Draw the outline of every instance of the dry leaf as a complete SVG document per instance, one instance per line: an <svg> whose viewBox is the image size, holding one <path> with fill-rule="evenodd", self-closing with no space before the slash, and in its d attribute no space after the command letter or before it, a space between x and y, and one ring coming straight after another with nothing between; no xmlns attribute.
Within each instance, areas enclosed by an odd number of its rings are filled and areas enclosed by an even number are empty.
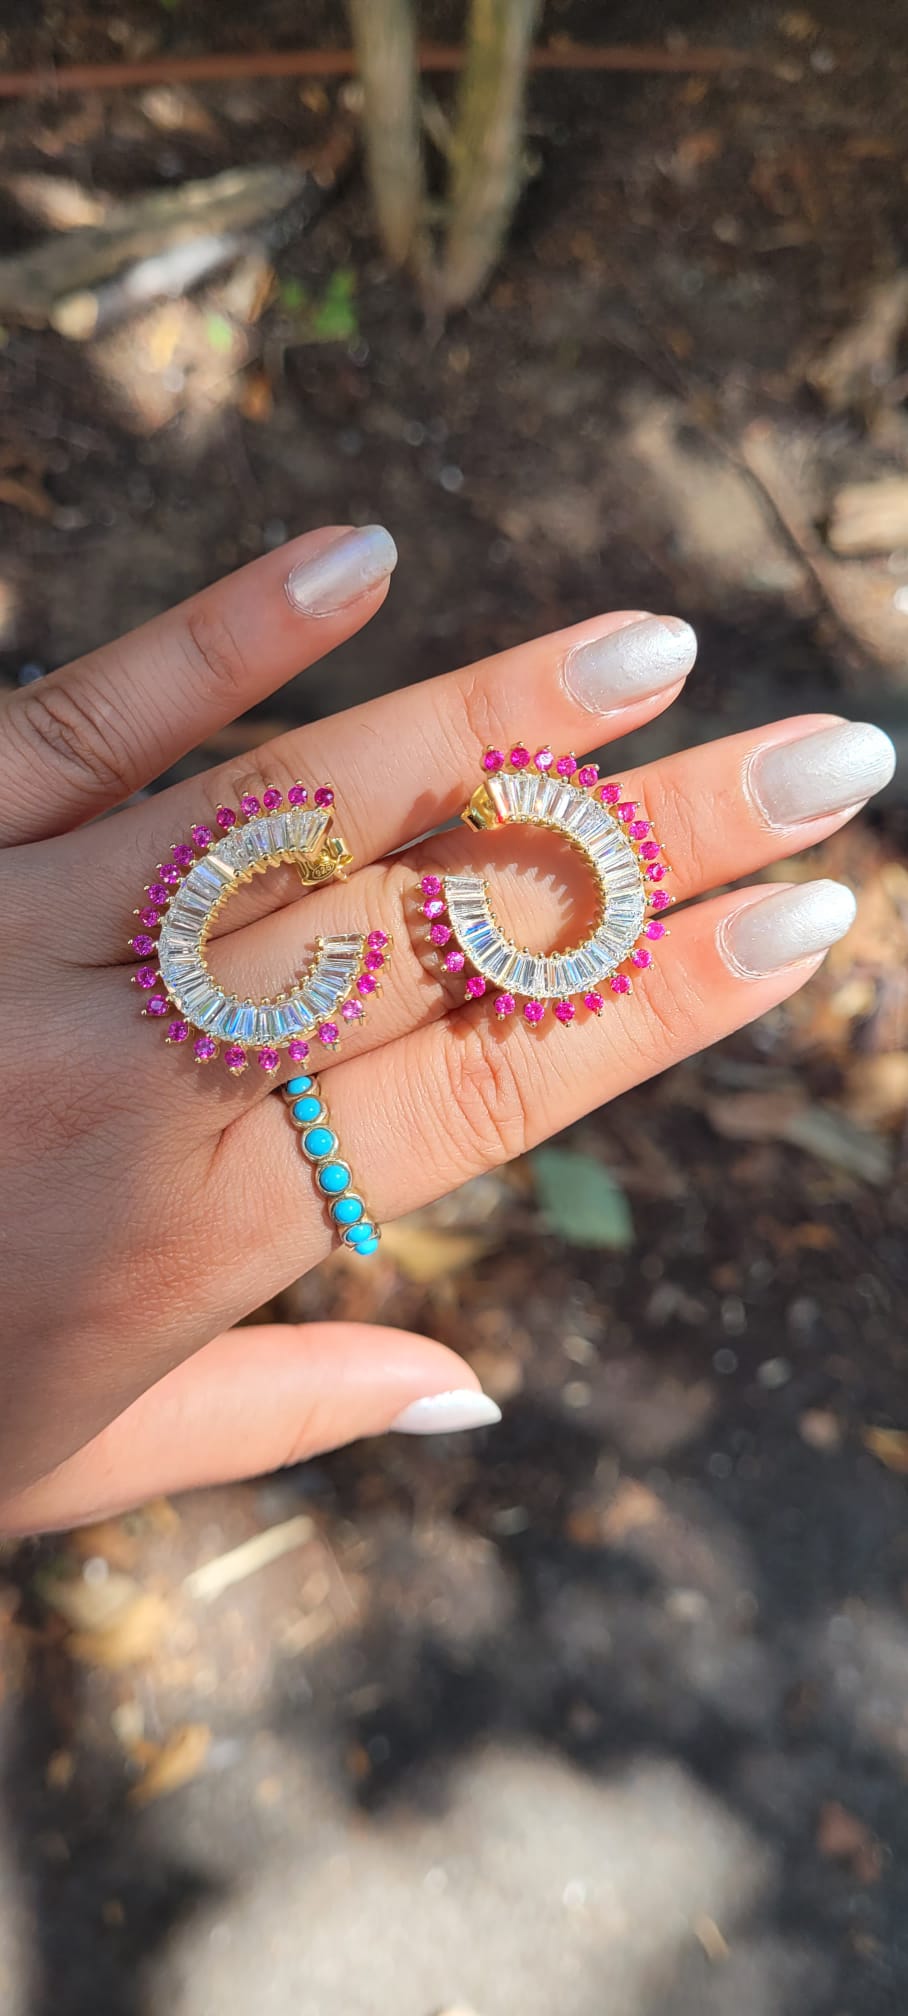
<svg viewBox="0 0 908 2016"><path fill-rule="evenodd" d="M114 1569L127 1573L135 1566L138 1556L138 1544L136 1536L122 1520L111 1519L78 1529L68 1539L68 1549L82 1560L102 1558Z"/></svg>
<svg viewBox="0 0 908 2016"><path fill-rule="evenodd" d="M492 1242L483 1236L432 1228L404 1218L384 1227L382 1233L382 1251L389 1255L404 1276L418 1285L427 1285L477 1263L491 1250Z"/></svg>
<svg viewBox="0 0 908 2016"><path fill-rule="evenodd" d="M37 481L10 475L0 476L0 504L4 504L29 516L44 520L52 520L56 506Z"/></svg>
<svg viewBox="0 0 908 2016"><path fill-rule="evenodd" d="M882 1871L882 1853L880 1845L866 1824L837 1801L827 1801L820 1809L816 1840L819 1853L828 1859L847 1864L856 1882L868 1886L878 1881Z"/></svg>
<svg viewBox="0 0 908 2016"><path fill-rule="evenodd" d="M142 1591L107 1630L74 1631L66 1641L65 1648L69 1655L81 1663L115 1670L147 1659L156 1651L171 1621L171 1610L163 1597Z"/></svg>
<svg viewBox="0 0 908 2016"><path fill-rule="evenodd" d="M647 1487L633 1480L619 1484L602 1521L602 1537L610 1541L620 1540L633 1530L655 1523L664 1517L664 1507L658 1497Z"/></svg>
<svg viewBox="0 0 908 2016"><path fill-rule="evenodd" d="M862 1428L861 1439L865 1447L888 1468L900 1475L908 1475L908 1430L895 1429L870 1425Z"/></svg>
<svg viewBox="0 0 908 2016"><path fill-rule="evenodd" d="M132 1804L142 1806L181 1787L199 1775L205 1761L211 1741L211 1729L205 1724L184 1724L173 1731L156 1751L129 1795Z"/></svg>
<svg viewBox="0 0 908 2016"><path fill-rule="evenodd" d="M87 1579L83 1576L67 1577L45 1574L37 1577L37 1589L44 1603L62 1617L75 1630L86 1632L102 1632L112 1627L143 1593L139 1584L130 1576L115 1572L98 1579Z"/></svg>

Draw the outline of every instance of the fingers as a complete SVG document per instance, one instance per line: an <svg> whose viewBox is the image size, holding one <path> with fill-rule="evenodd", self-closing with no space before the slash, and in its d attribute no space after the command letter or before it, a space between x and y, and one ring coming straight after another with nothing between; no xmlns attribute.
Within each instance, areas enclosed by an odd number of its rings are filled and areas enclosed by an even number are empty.
<svg viewBox="0 0 908 2016"><path fill-rule="evenodd" d="M397 556L392 538L381 526L356 529L324 528L256 561L128 636L83 658L9 698L0 716L0 846L63 832L122 801L217 728L229 722L361 627L380 606Z"/></svg>
<svg viewBox="0 0 908 2016"><path fill-rule="evenodd" d="M420 915L419 877L426 869L454 873L474 868L489 873L502 926L518 944L548 944L584 936L577 918L590 894L586 869L578 857L562 850L547 876L544 835L513 826L490 836L455 830L255 922L220 942L216 952L219 978L240 997L277 994L303 962L316 934L382 931L394 940L384 968L372 977L385 985L354 1003L364 1013L345 1029L339 1061L388 1042L436 1019L464 995L463 977L448 977L428 941L428 922ZM827 837L855 809L854 800L887 782L895 758L888 738L876 728L803 716L689 751L623 777L623 789L651 824L673 872L665 887L682 901L700 895L719 882L734 882ZM244 1075L241 1098L246 1102L266 1096L269 1082L254 1070ZM317 1068L332 1068L337 1058L312 1039Z"/></svg>
<svg viewBox="0 0 908 2016"><path fill-rule="evenodd" d="M854 918L854 898L839 883L817 882L790 888L757 889L711 900L678 916L659 965L638 977L631 997L609 998L601 1018L584 1013L567 1029L549 1017L537 1036L514 1020L499 1025L483 1003L441 1018L372 1055L341 1063L331 1075L330 1112L341 1155L378 1219L397 1216L522 1153L613 1097L769 1010L799 987ZM331 1239L287 1118L271 1098L240 1116L222 1139L220 1173L224 1197L242 1196L244 1219L231 1236L261 1257L264 1287L321 1256ZM245 1177L250 1168L257 1173L253 1194Z"/></svg>
<svg viewBox="0 0 908 2016"><path fill-rule="evenodd" d="M542 745L585 752L653 717L677 694L694 660L697 640L687 624L623 611L517 647L469 667L302 728L257 749L251 756L181 785L122 815L129 824L129 865L140 845L150 869L221 803L236 807L245 791L259 797L269 784L284 791L298 778L309 784L327 780L335 788L337 824L361 867L452 816L475 785L483 750L490 745L509 751L519 733L533 753ZM97 861L110 857L110 835L85 836Z"/></svg>
<svg viewBox="0 0 908 2016"><path fill-rule="evenodd" d="M96 1438L48 1477L0 1506L0 1533L28 1534L87 1522L126 1509L151 1497L275 1470L356 1439L390 1430L419 1434L490 1425L500 1418L499 1408L482 1393L474 1374L456 1354L440 1344L409 1333L357 1324L317 1324L310 1326L252 1326L221 1335L147 1391Z"/></svg>

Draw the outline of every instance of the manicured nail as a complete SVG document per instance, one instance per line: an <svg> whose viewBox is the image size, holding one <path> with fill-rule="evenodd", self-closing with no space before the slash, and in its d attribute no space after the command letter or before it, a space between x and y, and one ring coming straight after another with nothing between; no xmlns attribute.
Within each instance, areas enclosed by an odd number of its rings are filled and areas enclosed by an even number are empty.
<svg viewBox="0 0 908 2016"><path fill-rule="evenodd" d="M563 667L563 682L570 697L591 714L602 715L633 704L673 686L687 676L695 661L697 649L696 635L688 623L678 618L648 615L576 647L568 654Z"/></svg>
<svg viewBox="0 0 908 2016"><path fill-rule="evenodd" d="M337 612L383 582L395 568L398 556L394 540L383 526L373 525L356 529L344 534L314 557L300 561L292 570L285 585L288 598L294 608L307 615L321 617Z"/></svg>
<svg viewBox="0 0 908 2016"><path fill-rule="evenodd" d="M477 1389L461 1389L434 1394L409 1404L391 1423L391 1431L415 1435L432 1435L493 1425L501 1420L501 1410L493 1400Z"/></svg>
<svg viewBox="0 0 908 2016"><path fill-rule="evenodd" d="M748 979L764 977L825 952L849 931L856 914L855 898L848 887L831 880L820 880L778 889L742 907L721 922L718 935L719 951L736 977Z"/></svg>
<svg viewBox="0 0 908 2016"><path fill-rule="evenodd" d="M827 816L858 806L889 783L896 766L896 754L890 738L876 726L862 723L840 723L788 742L759 750L749 765L745 783L768 825L782 828Z"/></svg>

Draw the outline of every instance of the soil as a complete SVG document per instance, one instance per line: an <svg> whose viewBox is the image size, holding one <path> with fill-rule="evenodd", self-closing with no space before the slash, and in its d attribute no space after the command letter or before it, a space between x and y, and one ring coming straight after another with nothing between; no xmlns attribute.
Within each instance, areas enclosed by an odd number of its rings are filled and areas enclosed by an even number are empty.
<svg viewBox="0 0 908 2016"><path fill-rule="evenodd" d="M5 1818L0 1818L0 2007L11 2016L328 2016L455 2016L689 2016L891 2016L908 2001L905 1772L908 1747L905 1081L908 901L901 789L821 855L860 892L857 930L804 997L747 1033L593 1117L564 1144L607 1163L630 1204L635 1232L628 1250L591 1254L542 1224L522 1165L419 1217L368 1277L332 1262L281 1300L285 1314L368 1314L466 1346L506 1415L493 1437L363 1446L277 1479L149 1508L98 1533L10 1551L0 1566L0 1672ZM903 259L907 39L896 8L875 0L860 11L676 6L673 28L749 49L760 62L734 77L538 75L531 86L527 187L511 246L486 296L442 331L426 331L409 283L382 263L358 169L310 229L272 244L265 306L232 275L83 345L10 325L0 357L10 469L31 495L4 507L0 670L10 685L116 634L309 523L383 520L402 558L385 612L330 665L285 689L231 743L463 662L606 606L679 611L698 627L702 657L685 702L635 746L635 756L811 706L881 720L903 741L907 701L896 608L908 554L831 567L822 528L839 486L907 468L903 356L856 403L830 411L811 366ZM5 106L0 119L0 198L7 250L35 235L19 176L50 173L113 194L321 148L346 113L335 87L249 83ZM161 6L10 7L0 42L2 65L346 39L338 10L304 0ZM128 1573L161 1607L139 1663L78 1659L47 1593L47 1573L86 1577ZM314 1521L306 1542L207 1607L182 1588L198 1563L303 1511ZM795 529L748 465L750 429L764 428L799 504ZM170 1791L139 1809L130 1796L153 1751L189 1726ZM610 41L662 40L664 10L629 1L608 11ZM601 9L573 0L550 6L545 32L602 39ZM328 341L317 312L351 273L350 322ZM456 35L460 9L430 6L425 34ZM476 1242L470 1266L451 1268L452 1235Z"/></svg>

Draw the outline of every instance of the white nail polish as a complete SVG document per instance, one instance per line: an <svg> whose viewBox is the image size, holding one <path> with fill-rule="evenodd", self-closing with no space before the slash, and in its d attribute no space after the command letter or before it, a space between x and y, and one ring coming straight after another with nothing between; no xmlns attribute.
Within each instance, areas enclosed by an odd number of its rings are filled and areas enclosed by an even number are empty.
<svg viewBox="0 0 908 2016"><path fill-rule="evenodd" d="M833 815L860 805L889 783L896 766L895 750L889 736L871 724L841 722L793 740L758 749L748 767L744 783L767 824L777 829Z"/></svg>
<svg viewBox="0 0 908 2016"><path fill-rule="evenodd" d="M721 922L717 936L718 948L728 967L739 979L765 978L780 970L821 955L847 933L855 919L856 905L852 892L844 885L828 879L773 890L762 898L740 907Z"/></svg>
<svg viewBox="0 0 908 2016"><path fill-rule="evenodd" d="M588 713L599 716L632 705L679 683L689 672L696 658L697 642L693 628L680 618L647 615L574 647L565 660L562 679L568 695Z"/></svg>
<svg viewBox="0 0 908 2016"><path fill-rule="evenodd" d="M493 1425L501 1420L501 1410L494 1401L477 1389L458 1389L431 1395L409 1404L390 1424L390 1431L416 1435L429 1435L459 1431Z"/></svg>
<svg viewBox="0 0 908 2016"><path fill-rule="evenodd" d="M379 585L390 575L397 563L397 548L389 532L383 526L373 525L356 529L344 534L314 557L300 561L291 571L284 586L287 597L294 608L313 618L334 614Z"/></svg>

